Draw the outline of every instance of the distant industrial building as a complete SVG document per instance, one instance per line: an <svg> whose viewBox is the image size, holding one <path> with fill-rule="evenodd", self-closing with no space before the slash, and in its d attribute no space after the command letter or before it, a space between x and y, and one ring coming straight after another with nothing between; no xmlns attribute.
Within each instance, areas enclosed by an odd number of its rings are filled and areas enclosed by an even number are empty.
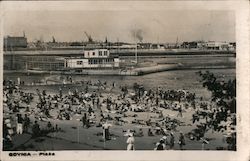
<svg viewBox="0 0 250 161"><path fill-rule="evenodd" d="M183 48L197 48L197 42L183 42L181 46Z"/></svg>
<svg viewBox="0 0 250 161"><path fill-rule="evenodd" d="M190 49L206 49L206 43L203 41L193 41L189 42L184 42L181 44L181 48Z"/></svg>
<svg viewBox="0 0 250 161"><path fill-rule="evenodd" d="M209 41L210 42L206 42L206 48L212 50L210 49L215 50L235 50L234 46L231 44L227 42L223 42Z"/></svg>
<svg viewBox="0 0 250 161"><path fill-rule="evenodd" d="M206 42L200 41L193 41L191 42L184 42L181 44L181 48L188 49L197 49L214 50L230 51L234 51L236 48L236 43L223 42L211 41Z"/></svg>
<svg viewBox="0 0 250 161"><path fill-rule="evenodd" d="M14 50L18 48L27 48L28 43L27 42L27 38L25 36L21 37L16 37L8 36L4 38L4 49L7 50Z"/></svg>

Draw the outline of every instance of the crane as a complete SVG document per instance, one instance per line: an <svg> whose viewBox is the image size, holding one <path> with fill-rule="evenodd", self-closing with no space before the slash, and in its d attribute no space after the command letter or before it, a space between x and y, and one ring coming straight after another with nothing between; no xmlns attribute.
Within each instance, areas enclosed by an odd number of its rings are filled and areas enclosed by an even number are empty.
<svg viewBox="0 0 250 161"><path fill-rule="evenodd" d="M88 42L93 42L93 40L91 36L92 35L89 35L85 30L84 32L88 39Z"/></svg>

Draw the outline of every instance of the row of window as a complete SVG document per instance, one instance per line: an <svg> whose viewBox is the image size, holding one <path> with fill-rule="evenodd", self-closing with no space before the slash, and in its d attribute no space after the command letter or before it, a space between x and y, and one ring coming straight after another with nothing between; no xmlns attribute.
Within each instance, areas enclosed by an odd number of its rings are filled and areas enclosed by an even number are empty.
<svg viewBox="0 0 250 161"><path fill-rule="evenodd" d="M106 51L98 51L98 56L108 56L108 52ZM92 52L92 56L95 56L96 53L94 52ZM90 52L88 52L88 56L90 56Z"/></svg>
<svg viewBox="0 0 250 161"><path fill-rule="evenodd" d="M64 67L64 63L28 63L27 66L29 68L38 68L50 70L57 69L62 69Z"/></svg>
<svg viewBox="0 0 250 161"><path fill-rule="evenodd" d="M104 64L114 62L114 60L112 59L92 59L88 60L88 63L91 64Z"/></svg>
<svg viewBox="0 0 250 161"><path fill-rule="evenodd" d="M89 59L88 62L88 64L103 64L107 63L114 62L114 59ZM76 64L78 65L82 65L83 63L83 61L77 61Z"/></svg>

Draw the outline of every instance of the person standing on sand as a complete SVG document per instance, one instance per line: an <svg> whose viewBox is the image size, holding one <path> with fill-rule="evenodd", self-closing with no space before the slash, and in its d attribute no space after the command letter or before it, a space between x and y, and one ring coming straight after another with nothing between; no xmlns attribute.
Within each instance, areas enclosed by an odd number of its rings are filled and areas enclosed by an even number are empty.
<svg viewBox="0 0 250 161"><path fill-rule="evenodd" d="M40 127L38 123L37 122L36 120L32 128L32 137L38 137L39 136L41 131L40 132Z"/></svg>
<svg viewBox="0 0 250 161"><path fill-rule="evenodd" d="M27 115L26 113L25 115L24 119L23 123L24 121L23 128L24 132L28 132L28 129L30 125L30 119Z"/></svg>
<svg viewBox="0 0 250 161"><path fill-rule="evenodd" d="M180 132L179 141L178 143L180 147L180 150L183 150L183 146L185 145L185 141L184 136L182 132Z"/></svg>
<svg viewBox="0 0 250 161"><path fill-rule="evenodd" d="M174 147L175 142L175 138L172 132L170 134L170 149L173 149Z"/></svg>
<svg viewBox="0 0 250 161"><path fill-rule="evenodd" d="M81 122L82 120L83 127L85 127L87 122L87 115L88 114L84 113L84 117L83 115Z"/></svg>
<svg viewBox="0 0 250 161"><path fill-rule="evenodd" d="M107 120L102 126L103 128L103 136L105 137L103 137L105 141L107 140L111 140L110 139L109 127L112 125L108 124Z"/></svg>
<svg viewBox="0 0 250 161"><path fill-rule="evenodd" d="M17 134L22 134L23 132L23 119L21 114L17 114L17 125L16 130Z"/></svg>
<svg viewBox="0 0 250 161"><path fill-rule="evenodd" d="M133 150L135 150L135 145L134 147L135 139L133 135L133 133L130 133L128 136L127 142L128 146L127 144L127 149L128 151Z"/></svg>
<svg viewBox="0 0 250 161"><path fill-rule="evenodd" d="M182 117L182 109L181 104L178 109L178 112L177 117L180 117L178 116Z"/></svg>

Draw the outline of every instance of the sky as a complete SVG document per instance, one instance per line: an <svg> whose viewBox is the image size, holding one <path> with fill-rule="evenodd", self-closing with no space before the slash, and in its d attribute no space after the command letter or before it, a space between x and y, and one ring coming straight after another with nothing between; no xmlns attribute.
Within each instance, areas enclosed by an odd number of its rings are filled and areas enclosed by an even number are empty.
<svg viewBox="0 0 250 161"><path fill-rule="evenodd" d="M25 10L6 10L4 15L3 26L4 35L17 36L22 36L24 31L28 41L31 41L41 39L45 41L52 41L52 36L54 36L57 41L87 41L84 31L91 35L94 40L104 41L106 36L109 41L131 42L140 41L134 36L136 31L141 37L141 42L177 42L190 41L204 40L205 41L235 41L235 16L234 12L226 10L154 10L72 10L48 10L44 9L36 10Z"/></svg>

